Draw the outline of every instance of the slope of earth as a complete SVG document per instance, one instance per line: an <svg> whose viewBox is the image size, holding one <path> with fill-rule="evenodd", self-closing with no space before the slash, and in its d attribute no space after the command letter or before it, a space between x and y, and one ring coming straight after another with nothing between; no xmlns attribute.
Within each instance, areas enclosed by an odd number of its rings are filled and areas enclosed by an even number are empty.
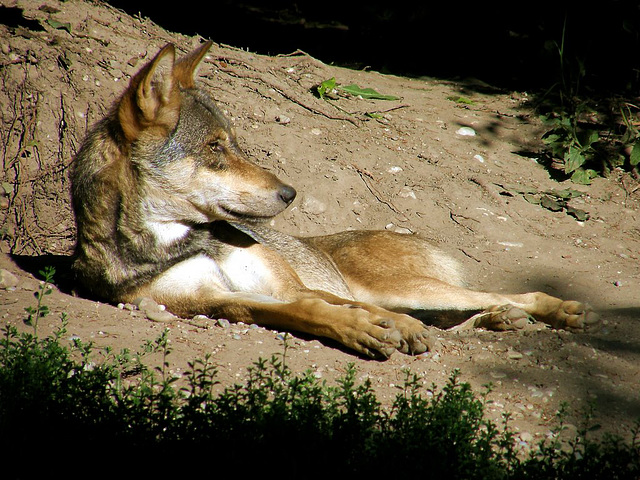
<svg viewBox="0 0 640 480"><path fill-rule="evenodd" d="M492 383L488 415L497 420L508 411L525 444L546 436L563 401L577 414L593 405L604 430L624 435L640 414L640 318L639 278L640 236L638 184L622 172L584 187L556 182L536 160L542 127L530 109L526 93L499 91L478 83L452 83L430 78L412 79L332 67L300 52L270 58L223 45L214 45L201 72L201 80L235 124L242 147L258 163L297 188L300 196L272 225L291 234L312 235L348 229L391 229L424 236L452 253L468 267L469 283L480 289L509 292L538 291L589 302L603 317L604 328L593 334L573 334L533 324L520 333L440 332L438 350L414 357L397 353L384 362L360 358L327 342L293 334L287 342L287 362L294 372L308 370L330 383L353 362L360 378L370 378L382 402L392 401L407 369L420 375L427 386L444 384L455 368L477 390ZM56 265L57 289L45 299L52 313L41 322L39 333L45 334L60 326L60 314L68 314L68 335L92 342L99 348L140 350L145 341L156 339L166 327L170 330L172 374L183 375L189 361L210 354L218 366L220 388L242 380L250 364L284 351L283 333L242 325L220 326L214 320L153 322L140 312L76 297L65 275L76 232L69 202L68 167L88 127L103 116L132 75L163 45L172 41L185 53L203 40L167 32L147 19L131 17L103 3L73 1L45 3L3 0L0 4L13 19L0 26L1 138L3 169L1 206L2 252L0 267L12 273L18 284L0 291L0 322L23 328L24 308L33 305L42 267ZM333 76L340 85L354 84L399 97L391 102L338 95L336 99L318 99L310 89ZM583 192L569 204L588 213L589 219L581 222L563 210L554 212L531 201L541 193L569 188ZM455 102L462 95L473 103Z"/></svg>

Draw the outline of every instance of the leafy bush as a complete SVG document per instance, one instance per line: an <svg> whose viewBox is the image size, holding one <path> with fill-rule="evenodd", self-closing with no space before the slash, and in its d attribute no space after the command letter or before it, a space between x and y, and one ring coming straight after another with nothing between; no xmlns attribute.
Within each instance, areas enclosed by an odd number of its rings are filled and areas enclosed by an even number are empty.
<svg viewBox="0 0 640 480"><path fill-rule="evenodd" d="M567 33L564 29L560 43L548 41L548 50L556 50L559 61L559 68L556 81L545 94L541 95L538 106L543 122L548 128L542 139L546 147L546 153L551 159L552 166L557 165L572 182L579 184L588 184L597 176L608 176L615 168L624 168L631 171L638 177L638 166L640 162L640 141L638 107L612 94L590 92L582 85L587 73L586 62L579 57L569 58L565 44Z"/></svg>
<svg viewBox="0 0 640 480"><path fill-rule="evenodd" d="M607 176L616 168L624 168L636 173L640 159L640 136L636 127L637 119L629 105L623 103L614 107L615 99L603 103L610 109L618 108L619 113L607 115L589 106L589 101L576 98L569 102L550 104L541 109L545 112L542 116L543 123L549 128L541 139L546 146L546 152L572 182L587 185L597 176Z"/></svg>
<svg viewBox="0 0 640 480"><path fill-rule="evenodd" d="M0 346L0 428L3 452L13 458L23 452L33 452L34 443L45 450L109 454L115 449L130 455L153 452L156 456L168 453L196 455L206 452L224 452L224 463L235 462L258 471L273 463L284 462L288 471L324 473L342 471L363 474L428 474L453 478L636 478L640 471L640 447L637 433L631 445L609 436L602 444L588 440L585 431L566 446L558 441L541 444L528 459L519 455L506 419L501 429L483 416L488 391L477 397L467 383L460 382L456 371L440 392L434 386L424 394L419 378L408 373L391 409L384 409L377 400L368 381L356 386L353 365L334 387L321 383L309 372L294 376L286 366L284 355L258 361L250 370L246 384L229 387L216 397L213 393L216 370L210 358L192 362L184 386L178 387L175 378L164 378L164 365L152 371L139 363L138 356L119 355L100 365L90 363L91 346L76 343L72 349L63 346L64 328L44 340L30 334L18 334L14 327L5 327ZM153 351L169 353L166 332L150 346ZM122 382L127 375L136 375L136 382Z"/></svg>
<svg viewBox="0 0 640 480"><path fill-rule="evenodd" d="M489 389L477 396L455 370L440 391L434 385L425 392L420 378L408 372L390 409L381 407L368 380L358 385L353 364L333 387L321 382L309 372L294 376L286 364L287 342L282 355L258 361L248 370L248 380L214 394L217 370L210 357L189 363L190 370L180 382L168 373L170 352L167 329L139 354L108 352L107 359L98 365L91 360L93 346L75 339L69 347L62 344L66 335L64 315L62 325L52 336L42 339L31 333L19 333L15 327L5 325L0 343L0 451L6 460L2 478L26 478L41 473L61 472L70 466L61 459L70 459L74 468L90 459L92 467L123 458L137 460L126 464L126 477L155 472L165 474L178 458L178 471L202 470L212 474L233 466L242 473L263 473L274 466L285 476L343 474L404 476L414 474L461 479L575 478L608 479L638 478L640 474L640 436L636 428L631 444L610 436L601 443L589 440L587 428L565 444L556 437L540 443L528 457L517 450L507 416L500 427L483 417ZM149 352L161 353L162 362L154 369L144 366L143 357Z"/></svg>

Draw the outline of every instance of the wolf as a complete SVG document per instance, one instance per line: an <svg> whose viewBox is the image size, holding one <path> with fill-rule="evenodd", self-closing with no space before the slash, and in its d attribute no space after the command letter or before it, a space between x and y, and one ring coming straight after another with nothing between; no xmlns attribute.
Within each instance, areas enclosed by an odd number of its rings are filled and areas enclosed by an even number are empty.
<svg viewBox="0 0 640 480"><path fill-rule="evenodd" d="M91 129L73 161L72 196L78 234L72 267L79 282L92 297L114 302L132 302L141 297L150 297L174 314L186 318L200 314L328 339L369 358L387 358L395 352L421 354L434 346L434 328L485 328L497 330L518 329L532 318L559 329L586 330L598 325L599 317L588 305L575 301L565 301L540 292L510 295L467 289L461 265L420 236L383 231L350 231L314 237L296 237L265 226L295 200L296 190L250 160L239 147L233 127L209 94L197 84L198 72L213 42L208 41L178 59L174 44L167 44L137 73L106 116Z"/></svg>

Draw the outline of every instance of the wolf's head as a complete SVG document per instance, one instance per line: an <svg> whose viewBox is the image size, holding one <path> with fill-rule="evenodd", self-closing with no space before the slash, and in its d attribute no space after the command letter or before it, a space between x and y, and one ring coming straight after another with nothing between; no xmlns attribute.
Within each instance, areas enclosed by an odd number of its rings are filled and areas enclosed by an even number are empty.
<svg viewBox="0 0 640 480"><path fill-rule="evenodd" d="M130 161L137 174L146 199L149 216L159 221L170 221L202 223L217 220L257 220L270 218L284 210L295 199L295 190L249 160L239 147L229 121L206 92L197 86L195 80L198 69L211 45L208 41L186 56L176 60L174 46L170 44L161 49L158 54L133 77L128 88L117 105L117 119L128 147Z"/></svg>

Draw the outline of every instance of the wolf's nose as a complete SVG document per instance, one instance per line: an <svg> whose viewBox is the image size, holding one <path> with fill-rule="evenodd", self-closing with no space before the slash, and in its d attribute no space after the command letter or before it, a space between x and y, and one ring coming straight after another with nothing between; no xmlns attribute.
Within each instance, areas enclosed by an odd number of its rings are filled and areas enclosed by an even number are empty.
<svg viewBox="0 0 640 480"><path fill-rule="evenodd" d="M288 185L284 185L280 188L279 193L279 195L283 202L287 204L288 206L295 198L297 193L295 189L292 187Z"/></svg>

